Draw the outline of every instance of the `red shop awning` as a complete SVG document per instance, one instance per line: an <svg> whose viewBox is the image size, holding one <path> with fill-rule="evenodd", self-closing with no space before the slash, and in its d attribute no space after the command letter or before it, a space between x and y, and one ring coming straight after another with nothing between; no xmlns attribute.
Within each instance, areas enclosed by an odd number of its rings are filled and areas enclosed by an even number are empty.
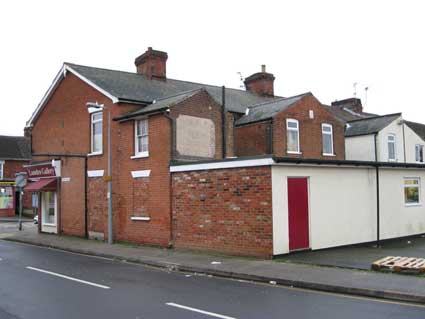
<svg viewBox="0 0 425 319"><path fill-rule="evenodd" d="M55 178L43 178L35 182L31 182L26 185L28 186L25 186L24 191L31 192L39 192L52 191L56 191L57 187L57 179Z"/></svg>

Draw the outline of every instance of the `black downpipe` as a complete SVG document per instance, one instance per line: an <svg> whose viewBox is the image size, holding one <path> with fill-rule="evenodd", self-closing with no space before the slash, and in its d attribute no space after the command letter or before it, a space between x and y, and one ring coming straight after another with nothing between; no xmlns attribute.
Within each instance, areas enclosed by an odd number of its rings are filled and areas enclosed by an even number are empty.
<svg viewBox="0 0 425 319"><path fill-rule="evenodd" d="M223 159L226 158L227 153L226 142L226 113L225 94L225 86L222 86L222 129L222 157Z"/></svg>
<svg viewBox="0 0 425 319"><path fill-rule="evenodd" d="M380 192L379 171L379 167L378 164L375 168L376 172L376 196L377 204L376 215L377 227L377 231L376 248L380 247ZM378 132L377 134L376 132L374 137L375 155L375 162L378 162L377 141Z"/></svg>
<svg viewBox="0 0 425 319"><path fill-rule="evenodd" d="M88 161L87 157L85 157L84 166L84 173L85 179L84 177L85 201L85 216L84 214L85 220L85 238L89 239L88 224L88 193L87 195L88 189L88 178L87 174L88 166Z"/></svg>

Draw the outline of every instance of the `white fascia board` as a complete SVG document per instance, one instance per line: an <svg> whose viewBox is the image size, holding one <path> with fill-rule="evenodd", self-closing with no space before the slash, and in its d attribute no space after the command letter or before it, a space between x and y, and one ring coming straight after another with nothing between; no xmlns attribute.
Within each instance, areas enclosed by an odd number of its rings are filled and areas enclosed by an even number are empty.
<svg viewBox="0 0 425 319"><path fill-rule="evenodd" d="M26 127L31 127L36 118L42 110L47 102L50 98L52 94L63 79L65 78L68 71L75 75L84 82L92 87L107 97L110 98L113 103L118 103L119 99L98 86L94 83L83 76L69 66L64 64L54 79L52 83L40 102L31 117L26 124Z"/></svg>
<svg viewBox="0 0 425 319"><path fill-rule="evenodd" d="M263 166L267 166L272 165L276 162L271 158L265 158L263 159L241 160L222 162L203 163L197 164L179 165L170 167L170 172L178 172L189 171L206 170L218 169L235 168L248 167Z"/></svg>
<svg viewBox="0 0 425 319"><path fill-rule="evenodd" d="M88 170L87 172L87 176L90 178L91 177L103 177L104 175L104 170Z"/></svg>
<svg viewBox="0 0 425 319"><path fill-rule="evenodd" d="M151 170L142 170L138 171L131 171L131 174L133 178L136 178L149 177L150 175Z"/></svg>

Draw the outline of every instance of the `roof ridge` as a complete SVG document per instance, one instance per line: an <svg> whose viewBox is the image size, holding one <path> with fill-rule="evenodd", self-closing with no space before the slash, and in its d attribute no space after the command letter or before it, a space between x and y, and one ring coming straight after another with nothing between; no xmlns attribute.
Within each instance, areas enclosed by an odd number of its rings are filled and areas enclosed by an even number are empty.
<svg viewBox="0 0 425 319"><path fill-rule="evenodd" d="M303 96L304 95L311 94L311 92L306 92L304 93L288 97L284 97L275 99L270 101L267 101L256 104L247 107L249 108L249 109L258 107L264 105L272 103L274 103L290 99Z"/></svg>
<svg viewBox="0 0 425 319"><path fill-rule="evenodd" d="M15 138L27 138L25 136L21 136L11 135L0 135L0 138L4 137Z"/></svg>
<svg viewBox="0 0 425 319"><path fill-rule="evenodd" d="M394 113L382 115L369 117L358 119L347 121L347 123L350 123L360 121L372 120L373 119L387 117L393 116L400 115L403 113L401 112L397 113Z"/></svg>

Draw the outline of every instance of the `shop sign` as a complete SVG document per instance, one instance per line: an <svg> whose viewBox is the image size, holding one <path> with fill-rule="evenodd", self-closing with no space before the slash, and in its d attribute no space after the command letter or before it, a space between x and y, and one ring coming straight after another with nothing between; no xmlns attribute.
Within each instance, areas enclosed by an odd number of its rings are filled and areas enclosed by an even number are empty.
<svg viewBox="0 0 425 319"><path fill-rule="evenodd" d="M56 177L56 175L55 168L49 163L50 164L45 164L33 166L28 166L26 167L28 175L28 178L32 178L51 177Z"/></svg>

